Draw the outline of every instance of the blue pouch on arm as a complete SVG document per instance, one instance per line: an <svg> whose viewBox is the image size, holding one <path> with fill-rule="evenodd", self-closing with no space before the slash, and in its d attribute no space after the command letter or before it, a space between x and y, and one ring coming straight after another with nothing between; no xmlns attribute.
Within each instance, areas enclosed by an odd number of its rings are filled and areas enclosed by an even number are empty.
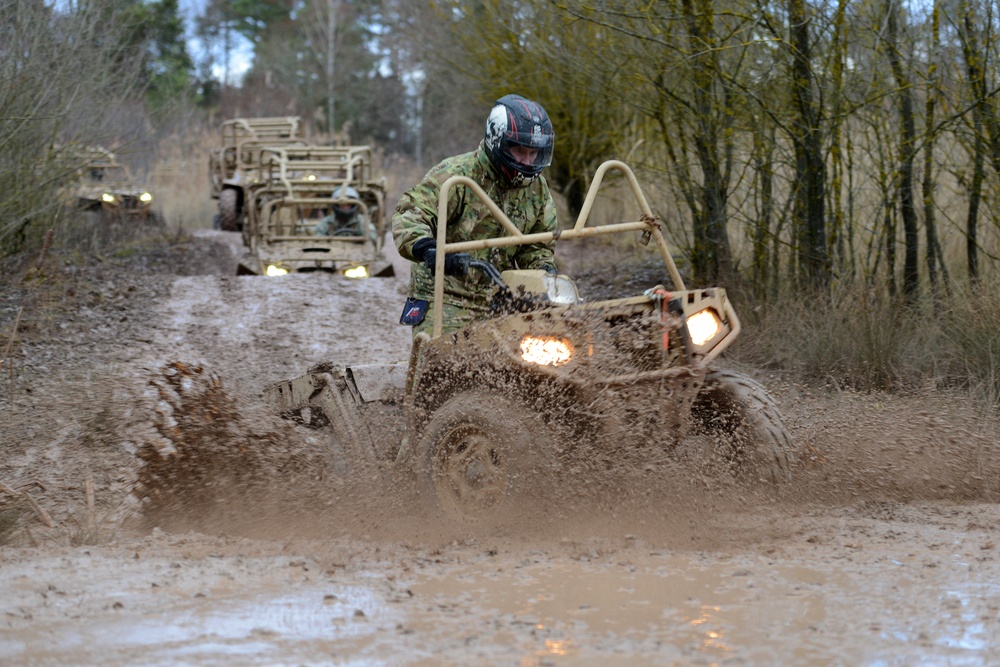
<svg viewBox="0 0 1000 667"><path fill-rule="evenodd" d="M421 323L424 319L429 306L429 301L420 299L416 299L407 297L400 319L400 324L413 326Z"/></svg>

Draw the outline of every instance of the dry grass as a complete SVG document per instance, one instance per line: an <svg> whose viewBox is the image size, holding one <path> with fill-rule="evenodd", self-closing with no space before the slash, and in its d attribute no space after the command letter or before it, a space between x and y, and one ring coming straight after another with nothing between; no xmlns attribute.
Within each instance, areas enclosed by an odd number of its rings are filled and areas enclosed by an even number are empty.
<svg viewBox="0 0 1000 667"><path fill-rule="evenodd" d="M158 210L162 213L170 227L188 229L211 228L217 205L216 200L212 199L209 172L209 151L220 144L218 134L205 129L195 129L176 134L161 140L152 175L152 190Z"/></svg>
<svg viewBox="0 0 1000 667"><path fill-rule="evenodd" d="M966 287L942 304L939 310L940 334L943 341L941 348L945 354L945 363L951 375L995 405L1000 405L1000 311L1000 295L992 286L996 282L985 282L979 285Z"/></svg>
<svg viewBox="0 0 1000 667"><path fill-rule="evenodd" d="M757 307L736 306L744 316L745 329L736 353L742 362L759 367L781 369L803 379L864 391L893 390L930 386L959 387L970 391L990 405L1000 406L1000 310L1000 297L990 290L966 289L941 303L906 306L871 286L852 285L837 291L829 298L810 298L800 294L788 295Z"/></svg>

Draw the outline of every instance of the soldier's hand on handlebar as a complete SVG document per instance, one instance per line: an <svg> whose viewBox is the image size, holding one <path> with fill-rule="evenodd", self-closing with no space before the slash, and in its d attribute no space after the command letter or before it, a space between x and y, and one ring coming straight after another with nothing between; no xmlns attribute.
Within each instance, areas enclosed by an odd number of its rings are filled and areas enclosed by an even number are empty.
<svg viewBox="0 0 1000 667"><path fill-rule="evenodd" d="M433 239L424 237L412 244L412 255L434 274L436 269L436 245ZM468 273L471 256L467 253L454 253L445 255L445 275L449 276L464 277Z"/></svg>
<svg viewBox="0 0 1000 667"><path fill-rule="evenodd" d="M445 255L444 270L446 276L463 277L467 275L471 259L471 255L467 253L454 253ZM434 275L436 270L436 249L428 249L424 255L424 264Z"/></svg>

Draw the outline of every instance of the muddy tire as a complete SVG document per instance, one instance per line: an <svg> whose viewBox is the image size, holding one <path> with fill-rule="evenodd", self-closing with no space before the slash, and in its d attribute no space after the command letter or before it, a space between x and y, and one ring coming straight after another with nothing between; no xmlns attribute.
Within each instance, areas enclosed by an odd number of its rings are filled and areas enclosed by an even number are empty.
<svg viewBox="0 0 1000 667"><path fill-rule="evenodd" d="M218 228L224 231L240 231L239 217L238 194L236 190L231 188L226 188L221 191L219 195L218 214Z"/></svg>
<svg viewBox="0 0 1000 667"><path fill-rule="evenodd" d="M543 496L552 479L553 456L551 439L541 419L516 402L490 391L469 391L453 396L436 410L424 430L416 449L420 485L446 523L463 528L494 528L518 516L518 503Z"/></svg>
<svg viewBox="0 0 1000 667"><path fill-rule="evenodd" d="M704 439L707 452L701 461L713 470L722 470L743 481L781 483L790 480L791 442L776 404L761 385L747 376L727 370L709 371L693 407L694 437Z"/></svg>

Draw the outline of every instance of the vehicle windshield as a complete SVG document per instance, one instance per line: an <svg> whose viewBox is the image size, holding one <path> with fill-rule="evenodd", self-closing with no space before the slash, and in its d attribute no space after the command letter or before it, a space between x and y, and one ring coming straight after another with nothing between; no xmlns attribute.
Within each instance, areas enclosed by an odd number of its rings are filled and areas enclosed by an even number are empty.
<svg viewBox="0 0 1000 667"><path fill-rule="evenodd" d="M87 184L114 183L126 182L128 177L124 167L117 165L101 165L99 166L90 166L85 169L83 175L83 182Z"/></svg>

